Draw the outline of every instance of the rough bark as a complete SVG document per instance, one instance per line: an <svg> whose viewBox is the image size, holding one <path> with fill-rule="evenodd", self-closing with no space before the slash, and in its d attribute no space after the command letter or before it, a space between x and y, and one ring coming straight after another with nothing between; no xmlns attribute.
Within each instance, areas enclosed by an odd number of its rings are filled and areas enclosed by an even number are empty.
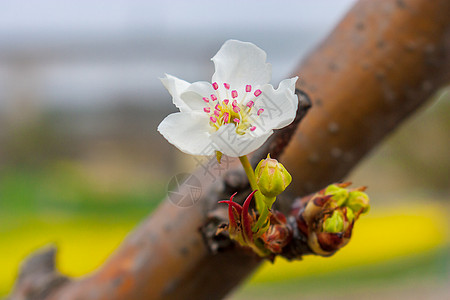
<svg viewBox="0 0 450 300"><path fill-rule="evenodd" d="M297 134L285 151L283 162L292 169L296 184L292 186L292 193L305 194L318 190L331 182L341 180L359 160L415 110L429 99L432 94L441 86L449 83L450 77L449 55L450 51L449 17L450 9L450 1L393 0L375 1L360 1L348 14L329 37L304 62L296 73L301 77L298 87L307 92L312 101L313 106Z"/></svg>
<svg viewBox="0 0 450 300"><path fill-rule="evenodd" d="M450 0L406 0L362 0L354 7L321 46L308 57L295 73L300 77L297 88L310 96L313 106L298 131L294 125L277 133L254 158L253 163L267 151L279 154L285 149L282 161L290 170L294 179L292 192L302 196L329 183L343 178L356 163L407 116L428 99L432 93L449 80L450 60L449 34L450 20ZM92 274L78 280L67 280L56 272L47 258L35 268L24 268L10 299L158 299L219 299L228 293L252 272L262 261L246 250L235 247L220 247L214 253L203 239L198 229L206 224L218 200L225 198L232 192L240 190L243 197L248 186L240 171L229 172L223 179L212 182L200 172L195 175L201 178L205 195L196 205L183 209L175 206L167 200L129 236L103 266ZM292 134L296 135L286 148ZM36 280L45 277L49 280Z"/></svg>

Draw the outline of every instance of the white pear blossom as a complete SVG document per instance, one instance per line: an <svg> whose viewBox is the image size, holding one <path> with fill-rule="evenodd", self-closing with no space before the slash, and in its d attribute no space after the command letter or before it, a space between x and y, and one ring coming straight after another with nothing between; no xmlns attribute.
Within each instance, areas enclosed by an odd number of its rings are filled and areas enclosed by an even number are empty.
<svg viewBox="0 0 450 300"><path fill-rule="evenodd" d="M247 154L259 148L269 137L275 129L279 129L288 125L294 120L299 101L295 93L295 85L297 77L283 80L276 91L269 83L271 79L271 65L266 62L266 53L252 43L233 40L227 40L219 51L212 59L215 65L215 72L212 77L212 83L201 81L192 84L167 74L161 81L173 98L173 102L180 111L167 116L158 127L158 131L171 143L184 152L193 155L214 155L216 151L232 157L239 157Z"/></svg>

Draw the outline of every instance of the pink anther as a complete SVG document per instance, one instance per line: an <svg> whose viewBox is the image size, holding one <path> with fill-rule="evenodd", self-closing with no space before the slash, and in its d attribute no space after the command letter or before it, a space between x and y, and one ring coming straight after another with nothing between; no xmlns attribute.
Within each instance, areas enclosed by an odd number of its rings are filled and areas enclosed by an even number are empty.
<svg viewBox="0 0 450 300"><path fill-rule="evenodd" d="M249 108L253 107L254 103L254 101L249 101L247 104L247 105Z"/></svg>
<svg viewBox="0 0 450 300"><path fill-rule="evenodd" d="M257 97L262 94L261 89L260 91L259 89L254 92L255 97Z"/></svg>
<svg viewBox="0 0 450 300"><path fill-rule="evenodd" d="M251 88L252 89L251 85L246 85L246 92L251 92Z"/></svg>
<svg viewBox="0 0 450 300"><path fill-rule="evenodd" d="M241 110L239 106L235 106L234 105L233 110L235 113L239 113Z"/></svg>
<svg viewBox="0 0 450 300"><path fill-rule="evenodd" d="M224 113L223 118L224 122L227 123L229 122L229 113Z"/></svg>
<svg viewBox="0 0 450 300"><path fill-rule="evenodd" d="M218 89L218 85L217 82L213 82L215 83L212 83L212 85L215 91L216 90Z"/></svg>
<svg viewBox="0 0 450 300"><path fill-rule="evenodd" d="M257 126L252 126L251 128L250 126L250 131L255 131L256 127Z"/></svg>
<svg viewBox="0 0 450 300"><path fill-rule="evenodd" d="M207 103L209 103L209 99L206 97L201 98Z"/></svg>
<svg viewBox="0 0 450 300"><path fill-rule="evenodd" d="M230 84L226 83L224 83L224 87L227 89L230 89Z"/></svg>
<svg viewBox="0 0 450 300"><path fill-rule="evenodd" d="M238 94L236 90L233 90L231 94L232 96L232 98L237 98L238 96Z"/></svg>
<svg viewBox="0 0 450 300"><path fill-rule="evenodd" d="M211 115L210 120L211 122L216 123L217 121L216 117L212 116Z"/></svg>
<svg viewBox="0 0 450 300"><path fill-rule="evenodd" d="M214 101L218 100L217 99L216 95L212 94L211 95L211 99Z"/></svg>
<svg viewBox="0 0 450 300"><path fill-rule="evenodd" d="M228 105L229 101L228 99L224 99L223 102L224 105Z"/></svg>
<svg viewBox="0 0 450 300"><path fill-rule="evenodd" d="M240 121L240 119L236 118L235 118L232 120L236 123L239 123Z"/></svg>
<svg viewBox="0 0 450 300"><path fill-rule="evenodd" d="M204 109L203 107L204 112L209 113L210 113L210 108L209 107L205 107Z"/></svg>
<svg viewBox="0 0 450 300"><path fill-rule="evenodd" d="M263 110L262 108L258 110L257 113L258 116L262 114L264 112L264 108Z"/></svg>
<svg viewBox="0 0 450 300"><path fill-rule="evenodd" d="M217 103L215 107L216 110L221 111L221 108L219 103Z"/></svg>
<svg viewBox="0 0 450 300"><path fill-rule="evenodd" d="M214 116L215 114L218 118L220 115L220 111L216 110L214 112Z"/></svg>

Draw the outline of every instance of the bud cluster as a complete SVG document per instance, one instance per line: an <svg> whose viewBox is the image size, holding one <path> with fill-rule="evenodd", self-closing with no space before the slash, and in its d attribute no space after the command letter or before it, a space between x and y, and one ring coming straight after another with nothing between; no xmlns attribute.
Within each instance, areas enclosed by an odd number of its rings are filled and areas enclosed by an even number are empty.
<svg viewBox="0 0 450 300"><path fill-rule="evenodd" d="M232 200L235 194L228 200L218 202L228 204L228 213L229 223L219 227L217 234L224 231L228 232L230 239L234 240L244 247L249 247L261 257L271 257L282 252L282 248L292 239L292 232L286 221L286 217L281 213L277 211L271 211L262 226L256 226L258 218L255 212L250 213L249 210L250 203L256 191L255 189L247 198L242 206Z"/></svg>
<svg viewBox="0 0 450 300"><path fill-rule="evenodd" d="M242 206L233 201L233 196L228 200L218 202L228 204L228 213L229 223L219 228L218 232L228 231L229 237L237 242L242 246L251 248L259 255L263 257L269 257L282 252L282 248L289 242L292 236L292 232L287 223L286 218L282 213L271 210L272 205L278 195L282 193L292 181L292 177L282 164L268 155L267 158L260 161L254 172L251 170L251 175L254 179L253 191L247 198ZM249 204L255 194L257 212L249 213ZM258 198L261 202L258 206Z"/></svg>
<svg viewBox="0 0 450 300"><path fill-rule="evenodd" d="M330 256L349 242L352 232L354 224L361 214L368 212L369 208L369 199L366 193L364 193L365 187L353 189L346 189L351 183L344 183L340 184L333 184L313 195L308 197L303 208L296 211L295 215L298 228L307 238L307 242L310 249L316 254L324 256Z"/></svg>

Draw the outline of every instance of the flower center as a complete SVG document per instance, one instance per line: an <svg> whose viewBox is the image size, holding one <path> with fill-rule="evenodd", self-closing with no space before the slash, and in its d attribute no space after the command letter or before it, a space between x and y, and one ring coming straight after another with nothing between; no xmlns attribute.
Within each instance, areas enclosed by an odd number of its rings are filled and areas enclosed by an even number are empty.
<svg viewBox="0 0 450 300"><path fill-rule="evenodd" d="M227 83L223 83L224 92L219 89L219 85L216 82L212 84L215 93L210 95L210 97L202 97L206 104L203 110L210 116L210 126L216 131L223 125L230 124L234 124L235 126L236 133L242 135L250 131L254 131L256 128L252 122L265 111L263 108L258 109L254 108L255 102L262 93L261 90L257 89L252 93L252 85L246 85L242 96L240 98L237 90L230 90L231 86ZM220 95L225 96L223 100L222 100ZM249 95L250 98L246 100Z"/></svg>

